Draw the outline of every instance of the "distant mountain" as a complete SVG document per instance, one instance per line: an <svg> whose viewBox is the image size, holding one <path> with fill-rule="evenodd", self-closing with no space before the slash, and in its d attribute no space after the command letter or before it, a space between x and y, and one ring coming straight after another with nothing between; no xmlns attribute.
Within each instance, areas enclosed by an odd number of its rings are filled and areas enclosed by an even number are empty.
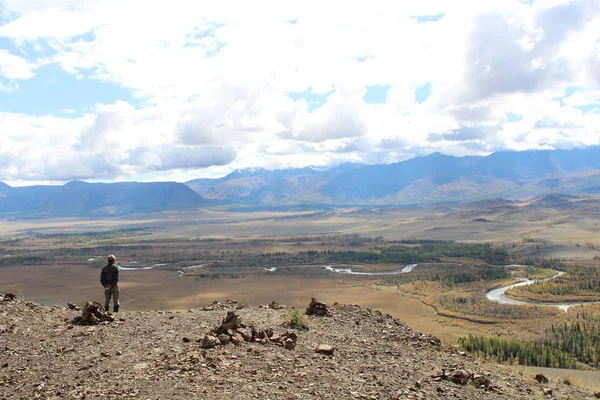
<svg viewBox="0 0 600 400"><path fill-rule="evenodd" d="M388 205L445 202L467 202L497 198L522 199L551 192L578 193L600 193L600 146L567 151L553 150L494 153L488 156L455 157L437 153L396 163L383 165L368 165L346 164L332 169L318 170L309 168L269 171L261 169L236 171L224 178L195 180L186 183L200 194L208 198L238 204L266 205L305 204L357 204Z"/></svg>
<svg viewBox="0 0 600 400"><path fill-rule="evenodd" d="M0 213L18 213L22 216L27 215L35 216L76 215L94 216L117 215L191 208L195 208L208 204L203 198L184 184L172 182L143 183L131 182L106 184L102 183L89 183L74 181L61 186L47 186L11 187L5 184L0 184Z"/></svg>
<svg viewBox="0 0 600 400"><path fill-rule="evenodd" d="M216 179L195 179L184 184L171 182L151 183L121 183L105 184L74 181L62 186L11 187L0 181L0 214L12 213L20 216L78 215L91 216L118 215L200 207L210 205L223 205L244 210L329 207L335 205L355 205L388 206L433 203L465 203L495 199L520 200L548 194L600 194L600 146L573 150L501 152L483 156L455 157L437 153L392 164L378 165L345 164L330 168L300 168L276 170L254 169L237 170L224 177ZM563 202L565 197L540 197L531 206Z"/></svg>
<svg viewBox="0 0 600 400"><path fill-rule="evenodd" d="M341 172L350 171L363 167L363 165L346 163L335 167L323 169L311 167L279 170L251 169L237 170L222 178L216 179L198 179L186 182L189 187L205 198L223 200L228 202L258 204L265 203L274 204L297 203L300 198L312 203L321 201L321 194L319 188Z"/></svg>

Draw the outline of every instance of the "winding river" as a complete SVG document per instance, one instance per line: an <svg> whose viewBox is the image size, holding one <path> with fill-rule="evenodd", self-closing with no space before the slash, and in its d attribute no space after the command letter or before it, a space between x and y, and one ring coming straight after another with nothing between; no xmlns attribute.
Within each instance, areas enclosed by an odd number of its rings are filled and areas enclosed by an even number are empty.
<svg viewBox="0 0 600 400"><path fill-rule="evenodd" d="M586 304L598 303L596 302L564 303L540 303L530 302L513 299L506 297L506 291L515 287L529 285L538 282L537 280L532 280L526 279L521 282L488 291L485 296L490 300L501 304L522 305L549 306L556 307L566 312L569 307ZM553 276L538 281L543 281L557 278L558 277L565 274L565 272L559 271Z"/></svg>
<svg viewBox="0 0 600 400"><path fill-rule="evenodd" d="M353 271L352 268L341 268L330 266L324 266L323 268L330 271L338 273L354 275L393 275L403 273L407 273L417 266L417 264L410 264L400 269L390 271L368 272Z"/></svg>
<svg viewBox="0 0 600 400"><path fill-rule="evenodd" d="M568 303L538 303L512 299L506 296L506 291L519 286L526 286L541 281L554 279L566 273L559 270L555 275L541 280L531 280L522 278L520 282L491 290L486 293L487 299L501 304L520 305L551 306L556 307L562 310L567 311L569 307L585 304L599 303L598 301L592 302ZM325 269L335 273L354 275L377 276L394 275L403 273L407 273L413 270L419 264L408 264L402 268L394 270L386 271L370 272L354 271L350 268L335 267L330 265L322 267ZM126 267L118 266L122 270L148 270L157 267L167 265L163 263L142 267ZM185 270L201 268L204 265L195 265L193 266L185 267L177 273L182 277L185 273ZM273 272L278 269L273 267L271 268L264 268L264 271ZM358 264L352 267L360 267ZM130 263L137 263L137 260Z"/></svg>

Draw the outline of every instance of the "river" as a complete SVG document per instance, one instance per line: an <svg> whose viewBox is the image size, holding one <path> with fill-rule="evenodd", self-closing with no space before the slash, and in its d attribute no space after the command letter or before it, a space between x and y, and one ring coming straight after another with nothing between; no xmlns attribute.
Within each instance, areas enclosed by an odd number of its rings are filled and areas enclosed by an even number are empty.
<svg viewBox="0 0 600 400"><path fill-rule="evenodd" d="M345 274L358 275L394 275L402 273L407 273L417 266L417 264L410 264L403 267L404 268L389 271L369 272L353 271L352 268L341 268L330 266L324 266L325 269L333 272ZM358 265L354 267L359 267Z"/></svg>
<svg viewBox="0 0 600 400"><path fill-rule="evenodd" d="M515 287L529 285L540 281L544 281L557 278L558 277L565 274L565 272L560 271L551 277L540 280L532 280L526 279L518 283L491 290L486 293L486 296L489 300L497 302L501 304L522 305L549 306L556 307L566 312L570 307L578 305L597 303L595 302L565 303L539 303L523 301L509 298L505 293L506 291Z"/></svg>

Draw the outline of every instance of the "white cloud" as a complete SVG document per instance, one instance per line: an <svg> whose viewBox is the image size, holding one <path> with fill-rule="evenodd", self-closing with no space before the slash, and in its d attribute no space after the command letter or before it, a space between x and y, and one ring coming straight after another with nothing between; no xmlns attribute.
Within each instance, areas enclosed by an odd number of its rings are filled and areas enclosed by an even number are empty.
<svg viewBox="0 0 600 400"><path fill-rule="evenodd" d="M593 90L579 91L568 97L563 100L565 104L569 105L574 107L600 103L600 89L598 90Z"/></svg>
<svg viewBox="0 0 600 400"><path fill-rule="evenodd" d="M365 94L365 90L348 90L338 89L330 95L324 105L311 113L307 113L307 108L305 102L300 102L300 107L296 104L291 112L280 114L280 121L286 130L279 135L284 139L312 142L320 142L335 139L364 136L368 132L366 123L361 119L361 106L364 102L361 96Z"/></svg>
<svg viewBox="0 0 600 400"><path fill-rule="evenodd" d="M0 81L0 92L13 92L18 91L19 87L18 83L16 82L10 82L6 83L6 84Z"/></svg>
<svg viewBox="0 0 600 400"><path fill-rule="evenodd" d="M32 78L35 74L33 73L35 66L29 63L24 59L18 56L13 55L7 50L0 50L0 76L4 76L5 78L22 80Z"/></svg>
<svg viewBox="0 0 600 400"><path fill-rule="evenodd" d="M114 83L132 91L140 100L137 105L122 101L96 105L93 111L80 117L65 110L56 117L37 117L6 113L0 115L0 145L11 162L0 165L0 176L15 180L57 180L78 178L127 179L152 170L166 177L213 176L233 168L320 165L350 161L381 162L395 161L430 151L444 151L454 154L479 154L497 150L598 145L599 115L576 108L596 103L600 84L600 0L536 0L531 7L517 0L399 2L383 0L369 3L313 0L291 4L273 0L258 5L244 1L203 3L182 1L102 0L3 0L5 24L0 25L0 37L10 38L21 53L0 52L0 91L8 96L18 88L16 80L34 78L36 66L55 64L79 79L94 79ZM286 94L310 89L311 94L328 95L323 105L312 112L304 98L294 101ZM387 103L375 105L363 101L367 86L388 85ZM419 105L413 91L429 81L432 95ZM414 16L444 13L438 22L420 23ZM569 86L582 88L561 104L558 100ZM507 122L507 112L523 116L520 122Z"/></svg>

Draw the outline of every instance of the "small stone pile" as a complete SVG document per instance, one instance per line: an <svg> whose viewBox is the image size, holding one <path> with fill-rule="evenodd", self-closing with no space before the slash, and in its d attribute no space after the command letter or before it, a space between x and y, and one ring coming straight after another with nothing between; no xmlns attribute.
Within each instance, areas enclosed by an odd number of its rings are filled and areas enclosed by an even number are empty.
<svg viewBox="0 0 600 400"><path fill-rule="evenodd" d="M81 316L78 316L73 319L72 323L78 325L95 325L112 322L114 321L114 317L110 314L105 311L103 305L97 302L87 302L85 305Z"/></svg>
<svg viewBox="0 0 600 400"><path fill-rule="evenodd" d="M214 300L211 304L202 308L202 311L227 310L233 308L238 309L238 310L243 308L247 306L246 305L235 300L226 299L224 303L222 303L218 300Z"/></svg>
<svg viewBox="0 0 600 400"><path fill-rule="evenodd" d="M328 317L332 316L331 312L328 309L328 308L327 304L320 302L319 302L314 298L312 298L310 303L306 310L306 315L324 316Z"/></svg>
<svg viewBox="0 0 600 400"><path fill-rule="evenodd" d="M16 301L16 295L15 295L11 293L7 293L3 295L2 300L5 301Z"/></svg>
<svg viewBox="0 0 600 400"><path fill-rule="evenodd" d="M274 301L270 302L272 303L262 305L260 306L261 308L270 309L276 309L274 310L283 309L287 309L287 306L285 305L279 304L278 302Z"/></svg>
<svg viewBox="0 0 600 400"><path fill-rule="evenodd" d="M460 385L466 385L470 380L476 388L480 388L486 391L491 390L496 390L497 388L492 382L489 376L482 374L470 373L462 369L459 369L457 364L453 364L453 365L442 368L442 371L431 375L434 381L448 380Z"/></svg>
<svg viewBox="0 0 600 400"><path fill-rule="evenodd" d="M288 330L282 334L278 334L269 328L258 331L252 326L247 326L242 323L240 316L233 311L228 311L226 316L222 321L221 325L215 328L208 334L207 334L199 341L202 348L212 348L221 345L225 345L232 343L235 345L239 345L245 342L253 342L264 344L273 342L283 346L287 349L292 350L296 347L297 335L293 330Z"/></svg>

